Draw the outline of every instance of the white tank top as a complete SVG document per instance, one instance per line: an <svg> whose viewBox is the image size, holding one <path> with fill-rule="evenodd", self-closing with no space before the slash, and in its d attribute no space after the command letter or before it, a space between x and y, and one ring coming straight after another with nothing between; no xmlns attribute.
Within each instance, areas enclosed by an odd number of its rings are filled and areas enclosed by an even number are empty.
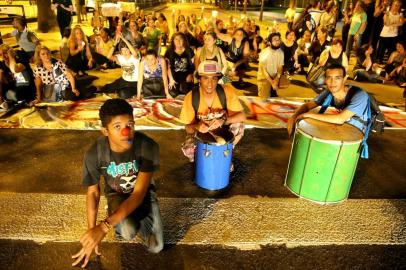
<svg viewBox="0 0 406 270"><path fill-rule="evenodd" d="M384 25L381 32L380 36L383 37L394 37L398 36L398 30L399 26L388 26ZM391 24L399 23L401 18L402 18L402 16L399 12L398 14L394 15L389 11L388 12L387 21L390 25Z"/></svg>

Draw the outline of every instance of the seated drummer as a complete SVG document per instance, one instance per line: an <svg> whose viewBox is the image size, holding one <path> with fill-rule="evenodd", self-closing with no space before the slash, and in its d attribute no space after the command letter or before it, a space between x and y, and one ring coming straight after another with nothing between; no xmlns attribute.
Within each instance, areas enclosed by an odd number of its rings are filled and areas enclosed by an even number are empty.
<svg viewBox="0 0 406 270"><path fill-rule="evenodd" d="M326 68L325 81L328 88L313 100L304 104L298 108L289 120L287 126L289 137L293 133L296 121L300 119L311 118L321 121L336 124L342 124L346 122L356 127L365 133L366 125L368 117L369 96L364 90L358 87L354 86L345 85L347 78L345 68L340 65L334 64ZM328 106L332 106L339 110L337 114L321 114ZM322 106L322 110L318 113L308 112L318 106Z"/></svg>
<svg viewBox="0 0 406 270"><path fill-rule="evenodd" d="M222 86L217 83L222 75L217 61L206 60L201 62L198 67L198 71L199 84L191 91L186 95L184 101L180 116L180 121L186 125L185 128L187 134L186 139L182 146L183 153L189 158L190 162L194 162L194 155L196 146L195 136L196 132L205 133L216 130L220 128L227 128L234 134L233 146L237 144L244 134L244 125L245 115L241 104L233 89L226 85ZM195 106L198 104L197 112L192 104L195 99ZM222 96L226 100L221 100ZM197 104L196 100L200 101ZM225 109L222 104L226 106Z"/></svg>

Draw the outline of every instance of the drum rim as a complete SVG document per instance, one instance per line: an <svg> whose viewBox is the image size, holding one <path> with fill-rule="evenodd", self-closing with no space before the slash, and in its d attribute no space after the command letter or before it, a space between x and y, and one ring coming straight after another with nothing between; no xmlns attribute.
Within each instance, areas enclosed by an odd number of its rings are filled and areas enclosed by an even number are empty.
<svg viewBox="0 0 406 270"><path fill-rule="evenodd" d="M319 201L305 197L292 190L285 182L285 185L288 190L292 193L296 195L298 198L303 199L307 201L308 201L321 205L327 205L338 204L343 202L347 200L348 200L348 195L347 193L347 197L341 200L337 201Z"/></svg>
<svg viewBox="0 0 406 270"><path fill-rule="evenodd" d="M199 142L203 144L218 146L223 146L233 144L234 138L236 137L232 136L233 137L229 140L225 142L227 143L223 144L220 144L216 142L206 142L204 141L198 136L199 132L196 132L194 138L195 136L195 139ZM230 134L232 134L231 131Z"/></svg>
<svg viewBox="0 0 406 270"><path fill-rule="evenodd" d="M302 129L297 128L296 131L307 137L316 141L318 141L330 144L343 145L350 145L359 144L364 140L362 139L354 141L348 141L332 140L322 139L308 134L301 130Z"/></svg>
<svg viewBox="0 0 406 270"><path fill-rule="evenodd" d="M228 141L224 144L220 144L216 142L205 142L200 139L197 136L196 138L198 142L198 143L210 145L217 146L224 146L229 145L231 144L232 146L232 140Z"/></svg>

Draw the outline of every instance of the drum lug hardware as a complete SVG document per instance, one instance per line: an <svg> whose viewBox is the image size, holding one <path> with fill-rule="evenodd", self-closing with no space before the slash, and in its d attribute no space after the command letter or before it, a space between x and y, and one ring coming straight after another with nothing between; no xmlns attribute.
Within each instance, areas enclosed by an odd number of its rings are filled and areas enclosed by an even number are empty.
<svg viewBox="0 0 406 270"><path fill-rule="evenodd" d="M205 151L204 149L204 155L205 157L209 157L211 155L211 151L206 149Z"/></svg>
<svg viewBox="0 0 406 270"><path fill-rule="evenodd" d="M224 157L227 157L229 154L230 150L226 149L228 150L224 150L223 153Z"/></svg>

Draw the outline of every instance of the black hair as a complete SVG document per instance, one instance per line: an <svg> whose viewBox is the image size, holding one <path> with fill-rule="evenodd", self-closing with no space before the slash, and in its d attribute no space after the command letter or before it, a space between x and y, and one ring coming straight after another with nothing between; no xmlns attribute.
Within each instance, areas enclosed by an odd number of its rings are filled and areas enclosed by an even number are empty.
<svg viewBox="0 0 406 270"><path fill-rule="evenodd" d="M124 41L120 41L118 44L118 50L121 51L121 49L125 48L129 49L129 48L125 42Z"/></svg>
<svg viewBox="0 0 406 270"><path fill-rule="evenodd" d="M152 55L156 57L157 58L158 58L158 54L156 50L154 49L149 49L147 50L145 55Z"/></svg>
<svg viewBox="0 0 406 270"><path fill-rule="evenodd" d="M111 34L109 29L105 27L104 27L100 30L102 30L110 37Z"/></svg>
<svg viewBox="0 0 406 270"><path fill-rule="evenodd" d="M346 71L344 67L342 65L338 64L332 64L328 66L325 69L325 70L327 74L327 70L339 69L342 70L343 76L344 78L346 75Z"/></svg>
<svg viewBox="0 0 406 270"><path fill-rule="evenodd" d="M397 44L401 44L399 45L403 46L403 47L406 51L406 42L401 40L399 40L395 43Z"/></svg>
<svg viewBox="0 0 406 270"><path fill-rule="evenodd" d="M274 32L270 34L269 33L268 40L271 44L272 40L272 38L276 36L279 36L277 37L281 38L281 34L278 32Z"/></svg>
<svg viewBox="0 0 406 270"><path fill-rule="evenodd" d="M99 117L101 121L103 127L107 127L107 126L111 121L113 117L121 115L129 115L133 118L133 109L131 105L125 100L123 99L116 98L114 99L110 99L105 102L101 107L99 111Z"/></svg>
<svg viewBox="0 0 406 270"><path fill-rule="evenodd" d="M27 28L27 22L25 18L21 16L17 16L13 18L16 20L20 25L21 23L21 26L25 28L26 26Z"/></svg>

